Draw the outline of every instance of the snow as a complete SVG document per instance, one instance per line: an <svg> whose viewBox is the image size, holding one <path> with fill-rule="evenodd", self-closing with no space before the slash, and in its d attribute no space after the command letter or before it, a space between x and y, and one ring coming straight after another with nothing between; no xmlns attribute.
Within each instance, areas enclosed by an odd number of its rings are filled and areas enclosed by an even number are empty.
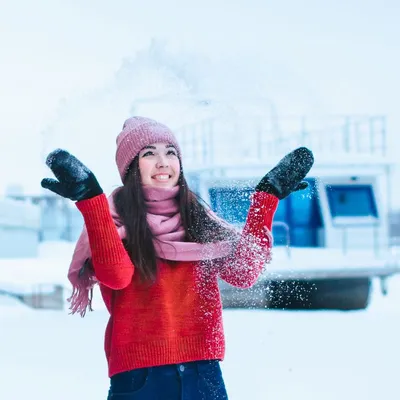
<svg viewBox="0 0 400 400"><path fill-rule="evenodd" d="M227 351L222 367L230 400L259 400L272 399L277 400L322 399L327 400L382 399L389 400L398 398L399 385L397 380L400 361L400 348L397 344L400 336L400 307L400 276L388 281L389 293L386 298L380 294L378 282L374 282L373 294L369 308L364 311L351 312L246 310L224 310L224 317ZM108 316L96 292L95 311L84 318L68 315L67 311L32 311L10 298L0 296L0 341L1 345L0 374L2 378L2 398L38 400L105 399L108 388L107 368L103 348L104 331ZM56 259L49 246L41 251L47 261ZM59 244L55 250L60 254L68 249L68 245Z"/></svg>
<svg viewBox="0 0 400 400"><path fill-rule="evenodd" d="M289 5L255 7L251 12L246 1L230 5L210 3L193 13L193 5L181 1L179 7L171 7L168 3L144 6L137 13L137 4L125 1L121 8L110 2L96 2L96 14L91 4L48 2L41 4L18 1L9 2L1 16L8 33L1 36L9 42L1 50L9 52L0 77L6 112L1 122L3 157L2 171L13 171L0 177L0 191L7 183L20 182L28 194L41 193L40 180L50 172L43 161L47 152L59 146L67 148L93 170L104 188L111 191L120 180L114 164L114 142L123 120L131 114L145 114L176 126L219 113L246 114L250 111L242 106L252 97L272 121L282 123L284 113L307 114L385 112L391 121L388 137L392 156L398 146L398 137L393 134L400 125L397 100L399 56L395 57L395 11L376 2L363 3L363 13L358 13L359 4L333 5L327 12L327 4L293 2ZM382 297L376 281L371 306L365 311L347 313L335 312L224 311L228 355L222 365L230 399L312 400L317 399L398 399L399 323L400 277L389 280L389 297ZM22 305L12 297L0 295L0 374L3 382L0 399L105 399L108 386L107 372L103 348L103 334L108 317L97 290L93 312L83 319L63 311L35 311ZM71 246L52 244L40 251L41 259L0 259L0 290L27 292L38 286L57 283L70 287L66 274L72 250ZM386 259L373 257L361 261L357 255L293 251L291 259L279 248L270 269L274 273L307 267L309 274L320 273L320 268L342 271L352 264L362 269L385 268ZM379 164L386 165L389 159L375 158L372 165L370 155L339 157L318 139L309 143L317 158L330 166L356 167L364 174ZM0 200L0 220L4 225L17 224L34 228L39 224L38 207L5 207L11 200ZM245 166L239 166L243 171L260 166L246 133L254 130L248 126L231 142L245 151L225 151L230 164L237 153ZM283 148L268 147L271 157L263 157L272 164L282 156ZM166 47L160 42L146 47L152 35L168 38ZM9 230L1 242L4 249L12 250ZM143 96L161 100L161 105L143 101ZM398 207L400 198L394 190L390 198ZM37 244L25 236L17 243ZM374 16L375 31L371 30L370 16ZM196 99L183 99L193 91ZM365 135L363 146L371 144ZM262 47L256 45L264 38Z"/></svg>
<svg viewBox="0 0 400 400"><path fill-rule="evenodd" d="M399 296L395 291L400 287L398 278L392 285L392 296L384 300L375 292L374 303L368 311L348 313L330 312L225 312L225 318L228 352L224 365L224 371L232 399L280 399L284 400L301 399L341 399L345 400L362 399L398 399L398 390L397 375L400 351L397 345L400 329L397 320L399 313L397 305Z"/></svg>

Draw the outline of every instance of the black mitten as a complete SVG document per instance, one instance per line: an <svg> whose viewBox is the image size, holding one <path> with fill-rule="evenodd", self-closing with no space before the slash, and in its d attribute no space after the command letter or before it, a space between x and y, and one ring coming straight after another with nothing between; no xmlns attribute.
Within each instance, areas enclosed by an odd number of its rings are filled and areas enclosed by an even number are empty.
<svg viewBox="0 0 400 400"><path fill-rule="evenodd" d="M61 149L57 149L50 153L46 160L46 164L52 171L57 179L46 178L41 181L41 186L63 197L76 201L85 200L104 193L93 173L82 163L75 157L66 151Z"/></svg>
<svg viewBox="0 0 400 400"><path fill-rule="evenodd" d="M272 194L281 200L288 196L294 191L303 190L308 187L308 183L303 180L313 166L314 160L313 153L308 149L304 147L301 147L288 154L270 171L264 176L256 187L256 191L262 191Z"/></svg>

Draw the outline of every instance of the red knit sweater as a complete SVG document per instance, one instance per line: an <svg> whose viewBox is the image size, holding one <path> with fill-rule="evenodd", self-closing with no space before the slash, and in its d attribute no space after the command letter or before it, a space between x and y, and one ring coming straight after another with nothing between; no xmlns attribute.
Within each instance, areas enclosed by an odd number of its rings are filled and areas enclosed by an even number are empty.
<svg viewBox="0 0 400 400"><path fill-rule="evenodd" d="M110 214L106 197L102 195L76 203L84 218L88 232L93 266L106 307L111 314L105 333L105 349L109 370L109 377L117 373L137 368L209 359L224 359L225 345L222 318L222 306L218 283L218 277L236 287L247 288L253 285L259 276L265 263L270 243L264 227L271 229L272 221L278 202L277 197L257 191L254 195L240 243L234 255L215 267L198 266L195 262L176 262L158 259L158 276L155 284L145 286L140 283L134 267L122 243Z"/></svg>

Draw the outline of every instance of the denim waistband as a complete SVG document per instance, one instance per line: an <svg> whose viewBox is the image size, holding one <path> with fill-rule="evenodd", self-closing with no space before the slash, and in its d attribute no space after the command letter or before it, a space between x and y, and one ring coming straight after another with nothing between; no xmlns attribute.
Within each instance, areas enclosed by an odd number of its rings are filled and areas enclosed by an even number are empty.
<svg viewBox="0 0 400 400"><path fill-rule="evenodd" d="M205 370L210 366L214 364L218 364L218 360L199 360L197 361L189 362L185 362L177 364L172 364L160 366L152 367L153 370L157 370L161 372L166 373L170 372L172 373L188 371L187 372L193 371L197 372L200 371Z"/></svg>
<svg viewBox="0 0 400 400"><path fill-rule="evenodd" d="M111 377L111 381L116 380L123 376L129 375L130 373L134 373L143 370L150 370L150 371L167 375L175 375L178 373L179 375L192 373L197 372L205 371L212 366L219 364L219 360L198 360L198 361L178 363L179 364L170 364L159 366L141 368L130 371L123 372L115 375Z"/></svg>

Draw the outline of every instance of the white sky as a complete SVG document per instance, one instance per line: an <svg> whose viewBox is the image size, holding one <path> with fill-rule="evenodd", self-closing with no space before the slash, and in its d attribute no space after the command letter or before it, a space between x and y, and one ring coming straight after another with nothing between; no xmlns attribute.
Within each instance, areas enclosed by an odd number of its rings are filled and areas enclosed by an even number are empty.
<svg viewBox="0 0 400 400"><path fill-rule="evenodd" d="M75 97L87 94L112 82L124 58L131 56L139 49L148 46L151 37L165 38L171 46L206 55L222 61L227 58L227 70L232 76L236 74L246 84L242 69L257 64L266 71L266 83L282 114L302 112L320 112L336 114L366 113L387 115L392 150L400 149L400 142L396 138L400 129L399 99L400 85L399 25L400 5L396 0L343 0L326 2L308 0L298 1L238 0L227 2L223 0L188 1L172 0L167 2L150 0L146 2L133 0L108 1L14 0L2 0L0 16L0 126L1 166L0 191L9 182L20 182L30 191L36 191L44 172L41 150L43 146L42 131L54 117L60 100L65 99L73 103ZM113 138L122 124L121 120L102 146L114 145ZM72 130L68 141L75 141L84 137L85 133ZM90 140L82 141L82 154L92 152ZM395 192L394 203L400 206L400 195ZM91 106L80 103L83 108Z"/></svg>

